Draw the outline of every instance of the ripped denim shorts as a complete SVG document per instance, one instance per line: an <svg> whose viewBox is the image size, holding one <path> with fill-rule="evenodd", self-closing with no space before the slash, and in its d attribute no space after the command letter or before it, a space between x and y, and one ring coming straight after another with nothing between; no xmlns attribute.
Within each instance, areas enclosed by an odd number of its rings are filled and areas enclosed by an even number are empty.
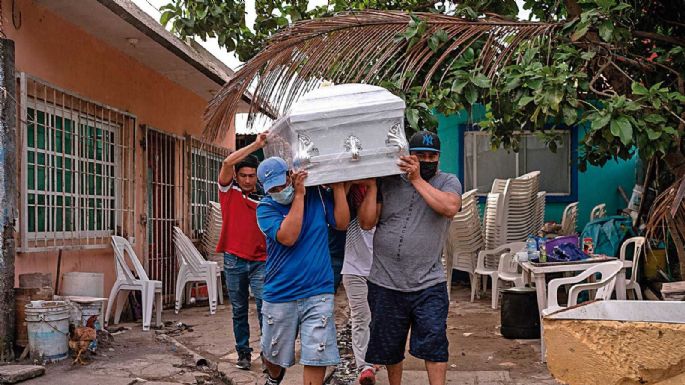
<svg viewBox="0 0 685 385"><path fill-rule="evenodd" d="M337 365L340 360L336 338L336 329L333 315L334 307L334 294L322 294L290 302L278 303L263 302L262 309L263 322L262 329L261 347L264 358L272 363L287 368L295 364L295 343L299 330L301 343L300 364L310 366L324 366Z"/></svg>

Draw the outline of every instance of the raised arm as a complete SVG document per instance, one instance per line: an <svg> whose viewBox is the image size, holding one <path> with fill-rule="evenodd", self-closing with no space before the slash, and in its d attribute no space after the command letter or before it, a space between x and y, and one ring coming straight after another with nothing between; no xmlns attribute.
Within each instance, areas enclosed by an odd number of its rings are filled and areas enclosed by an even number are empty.
<svg viewBox="0 0 685 385"><path fill-rule="evenodd" d="M335 183L331 185L333 193L334 206L335 228L337 230L346 230L350 220L350 211L346 195L346 188L344 183Z"/></svg>
<svg viewBox="0 0 685 385"><path fill-rule="evenodd" d="M461 207L461 197L457 194L450 192L443 192L431 185L420 176L420 164L417 156L412 155L401 157L400 169L407 173L407 177L417 191L431 208L438 213L443 216L451 218L458 212Z"/></svg>
<svg viewBox="0 0 685 385"><path fill-rule="evenodd" d="M366 193L357 213L357 217L361 228L365 230L370 230L377 224L380 214L381 204L377 202L377 184L375 179L369 179L362 182L367 188Z"/></svg>
<svg viewBox="0 0 685 385"><path fill-rule="evenodd" d="M221 169L219 175L219 180L220 185L225 186L229 185L233 179L234 175L234 166L244 159L246 157L253 152L263 148L266 143L266 140L268 132L257 134L257 137L255 141L249 145L235 151L223 160Z"/></svg>
<svg viewBox="0 0 685 385"><path fill-rule="evenodd" d="M276 240L280 243L289 247L295 244L300 234L302 226L304 211L304 204L305 190L304 181L307 175L307 171L301 171L297 172L292 172L291 179L294 189L294 197L289 212L282 222L276 236Z"/></svg>

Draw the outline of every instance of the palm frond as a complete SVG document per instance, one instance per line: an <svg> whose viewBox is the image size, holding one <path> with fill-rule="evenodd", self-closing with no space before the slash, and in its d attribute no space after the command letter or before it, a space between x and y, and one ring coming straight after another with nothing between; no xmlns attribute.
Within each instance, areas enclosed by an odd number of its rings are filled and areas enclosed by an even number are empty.
<svg viewBox="0 0 685 385"><path fill-rule="evenodd" d="M397 39L398 34L405 31L413 16L397 11L364 11L299 22L273 36L262 51L241 67L209 104L205 114L205 136L212 139L228 131L242 95L253 85L254 89L250 114L265 110L275 114L286 111L298 97L316 87L323 79L338 83L360 82L375 84L388 80L398 73L404 75L400 88L406 89L416 81L415 77L421 73L424 90L445 65L455 60L477 41L484 42L478 53L476 64L487 77L494 78L498 70L511 59L516 49L522 42L551 34L560 25L543 23L508 21L495 16L475 21L440 14L418 13L413 15L426 23L426 30L411 46L407 39ZM443 30L448 38L438 50L430 49L429 39L439 30Z"/></svg>

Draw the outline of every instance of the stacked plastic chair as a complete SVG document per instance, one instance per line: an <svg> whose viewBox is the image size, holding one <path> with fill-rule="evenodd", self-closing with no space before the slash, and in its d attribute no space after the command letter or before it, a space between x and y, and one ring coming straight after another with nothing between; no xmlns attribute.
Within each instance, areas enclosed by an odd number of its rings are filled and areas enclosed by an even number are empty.
<svg viewBox="0 0 685 385"><path fill-rule="evenodd" d="M516 178L503 180L497 179L493 182L491 194L500 194L497 211L501 216L493 222L498 228L489 231L494 236L499 236L488 242L488 248L494 248L506 243L521 241L525 240L529 234L536 234L542 226L544 219L544 204L545 192L539 192L540 174L538 170Z"/></svg>
<svg viewBox="0 0 685 385"><path fill-rule="evenodd" d="M223 254L215 252L221 232L222 223L221 208L219 203L211 201L210 200L208 214L205 220L204 231L202 235L201 246L205 254L206 260L216 262L220 271L223 271Z"/></svg>
<svg viewBox="0 0 685 385"><path fill-rule="evenodd" d="M444 248L445 259L446 259L448 287L450 287L451 283L452 270L458 270L463 271L469 274L471 289L471 301L473 302L477 291L478 285L474 272L478 253L484 246L484 242L479 215L477 195L476 197L477 190L474 189L462 195L462 210L454 216L450 225Z"/></svg>
<svg viewBox="0 0 685 385"><path fill-rule="evenodd" d="M486 199L483 217L483 235L486 249L494 249L505 242L503 242L504 213L504 195L500 193L489 193Z"/></svg>
<svg viewBox="0 0 685 385"><path fill-rule="evenodd" d="M205 260L190 240L179 227L174 226L173 240L176 250L176 255L178 262L178 271L175 295L175 312L177 315L181 307L181 302L185 294L186 300L190 299L190 293L186 284L196 282L204 282L207 286L209 301L209 308L210 314L215 314L217 309L217 300L223 304L221 277L221 270L219 270L216 262Z"/></svg>

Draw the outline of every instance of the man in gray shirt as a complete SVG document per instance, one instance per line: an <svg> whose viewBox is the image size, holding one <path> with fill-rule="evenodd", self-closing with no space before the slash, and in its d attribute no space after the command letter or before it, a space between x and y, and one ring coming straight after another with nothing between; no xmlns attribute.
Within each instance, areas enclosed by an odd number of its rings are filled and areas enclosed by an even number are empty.
<svg viewBox="0 0 685 385"><path fill-rule="evenodd" d="M451 219L461 208L461 185L456 176L438 171L440 144L438 136L431 132L423 131L413 135L409 142L410 156L401 157L399 167L406 175L383 177L377 184L370 183L365 201L377 191L377 205L363 204L358 214L362 229L369 229L376 225L373 249L373 262L368 279L368 300L371 311L370 338L366 355L366 362L387 366L390 385L400 385L407 336L411 328L410 354L425 361L430 385L445 385L448 354L448 344L446 326L449 303L445 275L441 261L442 246Z"/></svg>

